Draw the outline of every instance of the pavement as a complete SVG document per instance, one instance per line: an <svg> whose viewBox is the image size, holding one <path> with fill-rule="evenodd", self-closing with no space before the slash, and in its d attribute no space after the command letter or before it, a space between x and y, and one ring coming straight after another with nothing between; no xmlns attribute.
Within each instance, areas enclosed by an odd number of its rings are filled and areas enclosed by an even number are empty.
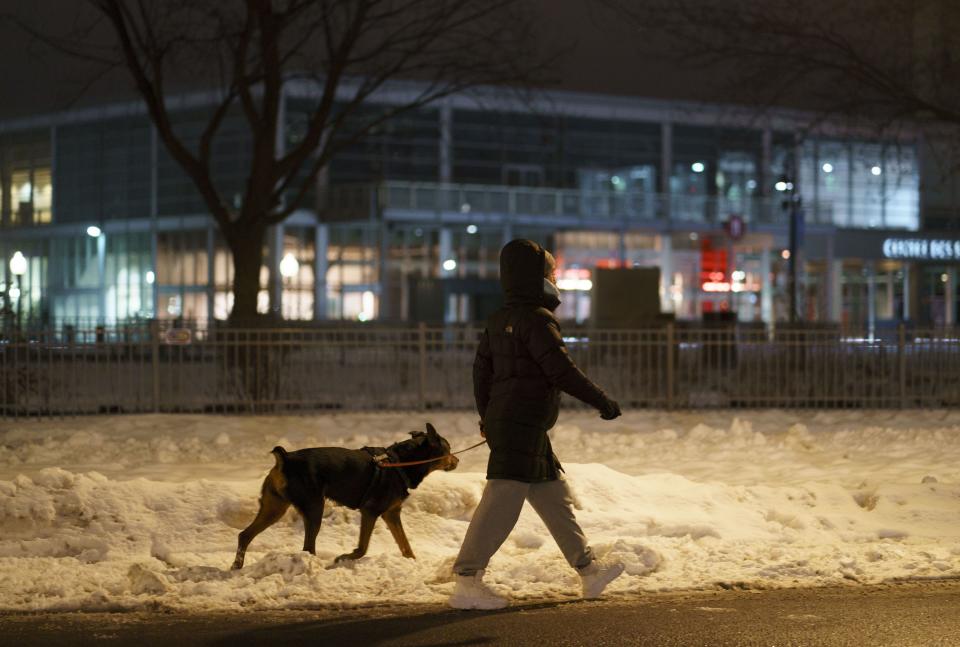
<svg viewBox="0 0 960 647"><path fill-rule="evenodd" d="M725 590L651 594L602 600L519 604L504 610L488 612L455 611L436 605L384 606L353 609L324 608L267 612L227 613L134 612L128 613L0 613L0 645L124 645L149 646L334 645L449 647L483 645L592 646L618 645L745 647L837 646L960 647L960 580L932 581L813 589Z"/></svg>

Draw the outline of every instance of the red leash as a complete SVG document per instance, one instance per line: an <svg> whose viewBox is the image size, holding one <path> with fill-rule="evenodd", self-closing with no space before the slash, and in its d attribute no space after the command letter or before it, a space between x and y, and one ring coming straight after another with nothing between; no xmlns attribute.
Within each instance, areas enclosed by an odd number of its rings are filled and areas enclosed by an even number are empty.
<svg viewBox="0 0 960 647"><path fill-rule="evenodd" d="M484 440L472 446L462 450L438 457L429 459L415 461L392 463L377 462L380 467L403 467L430 463L439 461L449 457L469 451L478 447L488 442L484 439Z"/></svg>

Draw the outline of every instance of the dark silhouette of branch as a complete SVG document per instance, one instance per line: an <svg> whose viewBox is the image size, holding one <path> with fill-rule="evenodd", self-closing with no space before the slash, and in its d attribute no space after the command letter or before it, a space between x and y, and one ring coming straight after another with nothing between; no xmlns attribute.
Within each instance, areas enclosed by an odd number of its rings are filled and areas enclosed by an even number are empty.
<svg viewBox="0 0 960 647"><path fill-rule="evenodd" d="M192 181L234 253L236 306L245 317L255 313L263 232L301 207L321 171L339 152L385 122L452 94L490 83L532 88L542 81L552 57L538 53L531 40L532 9L525 0L85 0L93 15L105 20L113 39L110 47L92 48L78 34L57 39L25 24L23 29L61 53L102 65L123 65L130 75L165 148ZM239 111L249 130L252 152L241 203L237 207L217 181L211 167L214 148L226 122ZM284 150L283 119L285 84L292 79L314 79L315 99L308 110L304 136ZM186 84L216 86L215 99L205 106L205 121L195 141L178 128L173 97ZM370 118L355 118L378 93L395 80L416 80L419 90Z"/></svg>
<svg viewBox="0 0 960 647"><path fill-rule="evenodd" d="M776 106L802 107L816 114L830 113L889 125L893 116L919 123L935 121L960 125L960 39L936 19L960 18L960 8L947 3L900 0L836 0L832 2L796 2L792 0L745 0L735 3L713 0L602 0L642 35L657 39L658 47L667 39L672 45L671 54L688 64L718 70L726 86L717 93L726 101L754 104L764 109ZM942 11L931 18L925 11Z"/></svg>

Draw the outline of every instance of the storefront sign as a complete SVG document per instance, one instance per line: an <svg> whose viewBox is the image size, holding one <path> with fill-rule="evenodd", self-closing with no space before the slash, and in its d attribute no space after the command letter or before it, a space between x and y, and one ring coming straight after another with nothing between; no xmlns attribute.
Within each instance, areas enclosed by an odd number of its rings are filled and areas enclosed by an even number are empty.
<svg viewBox="0 0 960 647"><path fill-rule="evenodd" d="M883 241L882 249L884 258L918 260L960 260L960 240L901 238L888 238Z"/></svg>
<svg viewBox="0 0 960 647"><path fill-rule="evenodd" d="M163 339L166 344L175 345L187 345L191 343L192 339L192 332L190 329L182 328L172 328L165 331Z"/></svg>
<svg viewBox="0 0 960 647"><path fill-rule="evenodd" d="M712 241L708 238L704 238L700 244L700 283L702 288L707 291L723 291L718 288L718 284L725 283L729 286L726 281L728 268L727 250L723 248L715 248Z"/></svg>

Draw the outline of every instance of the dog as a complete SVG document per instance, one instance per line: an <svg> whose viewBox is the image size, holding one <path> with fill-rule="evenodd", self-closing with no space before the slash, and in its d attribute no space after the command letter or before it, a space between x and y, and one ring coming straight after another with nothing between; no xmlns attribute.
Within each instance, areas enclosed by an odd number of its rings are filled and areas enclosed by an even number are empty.
<svg viewBox="0 0 960 647"><path fill-rule="evenodd" d="M278 446L272 450L276 463L266 477L262 486L258 513L252 523L239 534L237 552L232 569L242 568L247 547L256 536L282 518L291 505L301 514L304 525L304 550L315 555L315 542L322 522L325 498L361 512L361 523L358 545L352 552L338 556L334 562L359 559L366 554L373 529L378 518L383 518L404 557L415 558L401 523L400 515L403 502L428 474L438 469L450 471L456 468L459 461L450 451L450 444L427 422L425 431L410 432L411 438L384 448L365 448L357 450L333 447L310 448L289 452ZM429 461L424 463L403 467L380 467L383 462Z"/></svg>

